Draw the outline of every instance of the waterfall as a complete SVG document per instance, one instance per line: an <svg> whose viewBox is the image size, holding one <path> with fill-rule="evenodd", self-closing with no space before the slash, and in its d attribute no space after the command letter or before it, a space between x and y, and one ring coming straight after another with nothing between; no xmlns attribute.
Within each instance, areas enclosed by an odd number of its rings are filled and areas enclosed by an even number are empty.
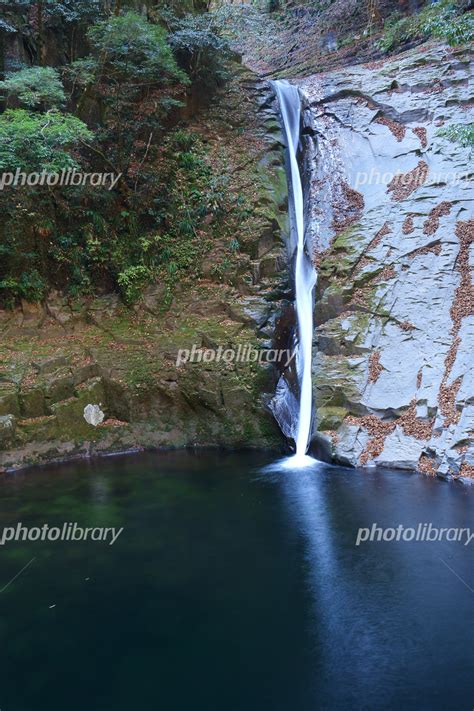
<svg viewBox="0 0 474 711"><path fill-rule="evenodd" d="M288 160L289 209L292 230L295 236L295 243L291 260L294 265L295 303L297 312L298 340L296 362L299 396L297 412L297 421L293 427L297 455L290 460L292 466L307 463L312 460L305 456L308 447L312 422L312 352L313 330L313 291L316 281L316 274L312 261L305 248L305 231L303 187L298 162L298 150L300 142L301 122L301 98L298 88L285 81L274 81L272 85L279 101L282 122L287 145Z"/></svg>

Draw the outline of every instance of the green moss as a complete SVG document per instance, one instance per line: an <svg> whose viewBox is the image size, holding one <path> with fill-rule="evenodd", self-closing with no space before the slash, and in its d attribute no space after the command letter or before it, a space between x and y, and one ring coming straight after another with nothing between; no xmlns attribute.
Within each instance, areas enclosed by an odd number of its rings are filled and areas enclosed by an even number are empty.
<svg viewBox="0 0 474 711"><path fill-rule="evenodd" d="M20 394L20 403L22 416L26 418L40 417L46 415L46 407L44 391L41 387L35 387L30 389L22 391Z"/></svg>
<svg viewBox="0 0 474 711"><path fill-rule="evenodd" d="M354 251L354 248L357 243L364 240L363 234L360 231L360 225L358 224L349 227L339 233L333 243L332 251L337 251L341 250L349 252Z"/></svg>
<svg viewBox="0 0 474 711"><path fill-rule="evenodd" d="M18 421L18 432L22 442L24 443L35 442L47 442L57 439L59 434L59 429L57 417L53 415L48 416L27 421Z"/></svg>
<svg viewBox="0 0 474 711"><path fill-rule="evenodd" d="M19 405L18 396L16 390L11 389L8 393L0 390L0 416L5 416L10 414L16 416L16 417L20 415L20 409Z"/></svg>
<svg viewBox="0 0 474 711"><path fill-rule="evenodd" d="M315 367L316 376L313 382L314 397L317 408L323 408L332 407L350 409L351 403L359 401L360 395L358 387L360 372L358 368L351 365L345 355L329 357L319 353L316 358Z"/></svg>
<svg viewBox="0 0 474 711"><path fill-rule="evenodd" d="M319 431L330 430L337 430L348 414L347 408L338 406L325 406L317 408L317 414L316 412L318 426L317 426Z"/></svg>

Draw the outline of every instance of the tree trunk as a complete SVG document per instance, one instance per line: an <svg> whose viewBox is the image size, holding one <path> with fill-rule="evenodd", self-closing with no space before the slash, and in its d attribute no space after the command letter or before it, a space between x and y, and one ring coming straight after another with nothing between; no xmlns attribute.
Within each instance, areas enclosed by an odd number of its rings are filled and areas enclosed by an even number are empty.
<svg viewBox="0 0 474 711"><path fill-rule="evenodd" d="M38 27L38 57L39 65L44 67L45 63L45 54L44 31L43 17L44 5L44 0L37 0Z"/></svg>

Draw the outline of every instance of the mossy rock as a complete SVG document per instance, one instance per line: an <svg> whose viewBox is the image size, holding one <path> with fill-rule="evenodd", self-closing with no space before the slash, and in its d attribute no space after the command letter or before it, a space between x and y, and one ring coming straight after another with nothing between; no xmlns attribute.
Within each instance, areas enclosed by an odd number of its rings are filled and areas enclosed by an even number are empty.
<svg viewBox="0 0 474 711"><path fill-rule="evenodd" d="M317 408L317 429L322 431L327 430L337 430L348 414L348 410L344 407L332 406L325 406Z"/></svg>
<svg viewBox="0 0 474 711"><path fill-rule="evenodd" d="M76 389L76 397L83 409L87 404L99 404L103 410L107 408L108 401L105 381L99 376L88 381Z"/></svg>
<svg viewBox="0 0 474 711"><path fill-rule="evenodd" d="M22 417L29 418L41 417L47 414L45 396L43 389L40 387L36 387L28 390L21 391L19 396L21 413Z"/></svg>
<svg viewBox="0 0 474 711"><path fill-rule="evenodd" d="M30 442L43 442L55 440L58 438L58 421L55 415L50 415L44 417L32 419L25 421L20 421L18 424L18 431L23 443Z"/></svg>
<svg viewBox="0 0 474 711"><path fill-rule="evenodd" d="M94 440L100 438L101 434L98 435L98 430L84 420L84 408L89 404L98 404L106 411L106 394L104 384L101 378L95 378L87 383L77 391L77 396L72 396L59 402L53 404L49 407L54 418L54 436L62 440L67 439L74 441L88 439Z"/></svg>
<svg viewBox="0 0 474 711"><path fill-rule="evenodd" d="M343 251L351 254L360 252L361 245L365 245L366 239L361 229L360 223L349 227L338 234L333 244L332 251Z"/></svg>
<svg viewBox="0 0 474 711"><path fill-rule="evenodd" d="M68 359L63 355L59 356L46 358L33 362L32 364L35 369L38 373L42 374L47 374L52 373L63 367L68 366Z"/></svg>
<svg viewBox="0 0 474 711"><path fill-rule="evenodd" d="M14 388L11 391L7 392L2 391L0 395L0 416L12 415L16 417L20 416L20 407L17 392Z"/></svg>
<svg viewBox="0 0 474 711"><path fill-rule="evenodd" d="M314 398L317 406L343 408L352 411L352 404L358 402L360 398L360 390L357 384L361 376L360 367L351 367L346 357L325 357L319 353L314 365L316 376L313 381Z"/></svg>
<svg viewBox="0 0 474 711"><path fill-rule="evenodd" d="M69 375L62 375L51 380L45 385L45 395L48 405L62 401L74 395L74 383L72 375L68 374Z"/></svg>
<svg viewBox="0 0 474 711"><path fill-rule="evenodd" d="M274 276L280 273L285 268L286 264L286 260L284 255L280 249L277 253L269 254L263 258L260 262L260 273L262 277Z"/></svg>
<svg viewBox="0 0 474 711"><path fill-rule="evenodd" d="M81 366L74 371L73 377L74 385L78 385L83 383L91 379L100 375L100 366L94 362Z"/></svg>
<svg viewBox="0 0 474 711"><path fill-rule="evenodd" d="M320 297L316 299L315 312L316 323L319 325L337 317L345 310L352 297L354 288L352 284L341 284L336 281L332 281L327 288L325 288Z"/></svg>
<svg viewBox="0 0 474 711"><path fill-rule="evenodd" d="M9 414L5 416L0 416L0 450L5 450L9 448L13 445L15 441L16 429L16 419L13 415Z"/></svg>
<svg viewBox="0 0 474 711"><path fill-rule="evenodd" d="M107 403L108 415L123 421L129 421L133 410L133 398L125 386L121 383L111 378L105 378L103 382L105 390L105 400Z"/></svg>

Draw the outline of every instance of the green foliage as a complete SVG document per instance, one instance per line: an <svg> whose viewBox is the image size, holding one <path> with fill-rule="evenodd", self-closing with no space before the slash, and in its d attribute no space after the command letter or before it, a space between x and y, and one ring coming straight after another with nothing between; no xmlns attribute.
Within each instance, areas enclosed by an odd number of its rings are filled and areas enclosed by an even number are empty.
<svg viewBox="0 0 474 711"><path fill-rule="evenodd" d="M92 85L95 81L98 70L98 63L96 58L92 57L86 57L74 61L64 69L64 75L72 82L73 86L78 86L84 89Z"/></svg>
<svg viewBox="0 0 474 711"><path fill-rule="evenodd" d="M474 40L474 18L473 13L459 14L459 7L457 3L440 1L424 12L420 24L421 33L425 36L432 36L443 40L452 45L464 44Z"/></svg>
<svg viewBox="0 0 474 711"><path fill-rule="evenodd" d="M225 184L221 176L214 174L207 162L204 149L197 135L178 129L169 136L165 142L162 166L163 170L153 201L152 213L155 219L158 232L152 249L148 255L149 261L153 253L159 257L156 264L162 272L163 279L170 291L185 271L199 275L200 261L209 248L202 230L203 224L220 220L224 212Z"/></svg>
<svg viewBox="0 0 474 711"><path fill-rule="evenodd" d="M75 24L88 23L96 23L105 13L104 8L104 4L102 0L63 0L50 2L46 3L45 12L51 17L57 17L62 19L67 23Z"/></svg>
<svg viewBox="0 0 474 711"><path fill-rule="evenodd" d="M48 36L53 35L68 61L72 62L88 48L85 39L88 28L100 21L110 13L110 4L102 0L43 0L43 26L48 28L48 35L45 40L48 44ZM36 9L33 18L36 14Z"/></svg>
<svg viewBox="0 0 474 711"><path fill-rule="evenodd" d="M74 87L81 89L82 93L78 100L79 114L86 99L97 105L101 124L99 137L109 159L126 177L136 182L145 158L153 157L153 150L147 150L148 141L155 143L163 129L164 122L181 103L180 97L189 81L186 75L178 66L168 43L166 30L129 11L125 15L111 17L91 28L88 32L94 55L74 62L68 72Z"/></svg>
<svg viewBox="0 0 474 711"><path fill-rule="evenodd" d="M170 137L170 147L179 154L181 152L189 152L196 144L198 140L198 136L195 134L189 131L181 129L177 129Z"/></svg>
<svg viewBox="0 0 474 711"><path fill-rule="evenodd" d="M208 17L199 16L188 16L180 22L178 29L170 35L169 41L181 67L185 70L194 85L210 89L220 84L228 78L228 72L225 67L225 63L231 56L229 44L210 28Z"/></svg>
<svg viewBox="0 0 474 711"><path fill-rule="evenodd" d="M453 45L468 43L474 39L474 18L472 13L462 14L462 8L460 3L453 0L440 0L425 7L420 13L412 16L403 16L396 12L386 21L384 34L377 44L382 51L386 52L391 50L407 41L419 38L435 37Z"/></svg>
<svg viewBox="0 0 474 711"><path fill-rule="evenodd" d="M456 124L436 132L438 136L445 137L450 141L459 143L465 147L474 147L474 122L469 124Z"/></svg>
<svg viewBox="0 0 474 711"><path fill-rule="evenodd" d="M47 290L47 283L36 268L30 271L21 273L20 277L9 276L3 279L0 278L0 301L11 307L20 299L24 299L31 303L39 302L45 297Z"/></svg>
<svg viewBox="0 0 474 711"><path fill-rule="evenodd" d="M378 42L378 47L384 51L388 51L408 40L419 38L435 37L443 40L452 45L466 43L474 39L474 19L471 13L461 14L460 4L451 0L437 0L439 1L425 8L417 15L404 17L397 13L393 14L386 22L384 35Z"/></svg>
<svg viewBox="0 0 474 711"><path fill-rule="evenodd" d="M80 140L92 140L93 136L82 121L74 116L51 110L45 114L32 113L22 109L10 109L0 116L0 170L11 171L17 168L30 172L46 170L51 172L60 171L64 168L73 168L78 166L77 162L68 151L67 148L77 145Z"/></svg>
<svg viewBox="0 0 474 711"><path fill-rule="evenodd" d="M398 12L390 16L387 20L384 27L384 34L376 43L379 49L386 52L407 41L417 34L414 27L414 17L404 17Z"/></svg>
<svg viewBox="0 0 474 711"><path fill-rule="evenodd" d="M103 69L107 68L107 74L112 71L112 76L118 79L122 78L146 81L163 84L175 81L186 82L186 76L179 70L167 41L167 33L162 27L149 23L141 16L132 12L128 12L124 15L110 18L99 23L89 30L89 38L99 57Z"/></svg>
<svg viewBox="0 0 474 711"><path fill-rule="evenodd" d="M219 218L223 212L224 186L221 178L214 175L206 160L205 151L197 135L178 128L165 139L161 159L161 175L152 177L148 190L152 197L149 212L154 224L154 229L144 236L138 236L130 242L128 251L121 251L121 258L125 265L118 277L118 283L124 299L129 303L135 301L148 281L156 277L166 285L169 299L173 288L185 272L199 274L200 260L210 247L201 229L204 223ZM127 222L130 218L130 212L123 215Z"/></svg>
<svg viewBox="0 0 474 711"><path fill-rule="evenodd" d="M127 266L123 271L118 274L117 281L123 298L126 303L130 304L137 301L145 285L151 280L152 274L151 270L147 267L143 265Z"/></svg>
<svg viewBox="0 0 474 711"><path fill-rule="evenodd" d="M229 250L234 254L238 252L240 248L240 244L238 239L234 238L230 240L229 246Z"/></svg>
<svg viewBox="0 0 474 711"><path fill-rule="evenodd" d="M39 301L53 287L73 296L116 290L129 305L138 299L147 282L158 279L166 288L168 300L185 273L199 276L201 259L212 248L211 234L219 225L227 199L225 182L211 166L200 136L176 126L180 107L192 80L192 90L212 89L225 78L224 64L229 50L209 21L169 19L173 35L134 11L112 16L102 0L45 0L42 47L47 47L51 30L60 38L61 56L73 58L88 50L92 52L63 68L69 102L77 116L59 110L65 103L65 92L55 68L35 67L11 74L0 86L14 106L0 115L0 172L54 172L86 165L89 172L123 172L119 188L113 192L90 186L6 188L0 191L0 304L12 306L20 299ZM205 9L208 0L187 0L189 4L164 0L148 7L150 19L164 6L181 12ZM28 36L34 46L39 32L34 25ZM239 250L237 239L229 243L229 254ZM124 0L122 8L139 3ZM87 120L93 131L77 115Z"/></svg>
<svg viewBox="0 0 474 711"><path fill-rule="evenodd" d="M0 82L0 92L5 92L7 100L15 99L22 105L29 109L44 109L57 108L65 104L66 99L62 83L57 70L50 67L32 67L9 74L6 80Z"/></svg>
<svg viewBox="0 0 474 711"><path fill-rule="evenodd" d="M54 188L52 196L47 188L0 190L0 210L2 217L0 228L0 304L11 305L21 297L31 301L44 297L45 288L54 287L73 295L93 293L97 290L118 290L127 304L138 300L145 285L152 280L160 280L166 287L169 300L175 286L186 272L198 276L202 257L211 249L207 231L215 224L217 229L224 210L225 185L220 176L213 173L208 163L205 150L198 136L179 128L164 139L159 164L159 172L154 165L145 174L146 185L143 193L131 192L122 198L122 209L118 210L115 196L111 192L85 187ZM45 117L36 113L33 118L37 121Z"/></svg>

